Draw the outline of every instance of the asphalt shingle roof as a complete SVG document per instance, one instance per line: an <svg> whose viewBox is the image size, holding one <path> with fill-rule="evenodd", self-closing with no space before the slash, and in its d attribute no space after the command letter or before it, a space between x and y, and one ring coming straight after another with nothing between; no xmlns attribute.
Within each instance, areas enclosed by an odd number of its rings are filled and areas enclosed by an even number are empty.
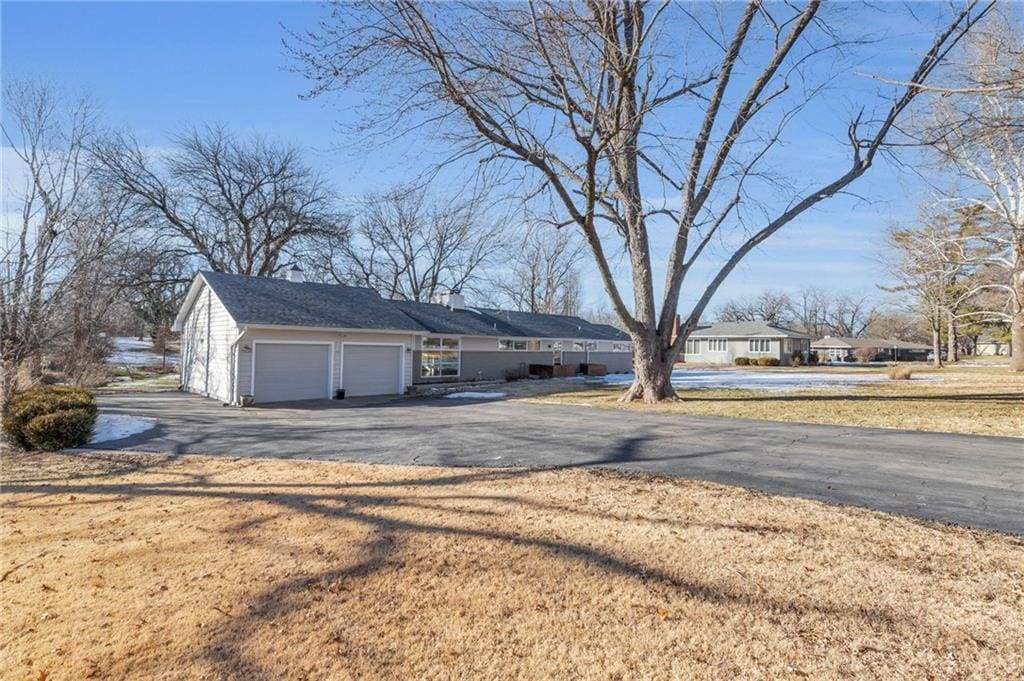
<svg viewBox="0 0 1024 681"><path fill-rule="evenodd" d="M592 323L579 317L475 308L453 310L443 305L384 299L368 288L306 282L298 283L276 278L247 276L203 271L201 275L238 324L404 331L408 332L506 337L585 339L592 340L628 340L628 335L612 326Z"/></svg>
<svg viewBox="0 0 1024 681"><path fill-rule="evenodd" d="M692 333L690 337L779 337L809 339L809 335L790 329L769 324L765 322L719 322L709 326L699 328Z"/></svg>
<svg viewBox="0 0 1024 681"><path fill-rule="evenodd" d="M931 350L930 346L922 344L894 339L888 339L853 337L836 337L826 336L811 343L812 347L885 348L894 348L912 350Z"/></svg>

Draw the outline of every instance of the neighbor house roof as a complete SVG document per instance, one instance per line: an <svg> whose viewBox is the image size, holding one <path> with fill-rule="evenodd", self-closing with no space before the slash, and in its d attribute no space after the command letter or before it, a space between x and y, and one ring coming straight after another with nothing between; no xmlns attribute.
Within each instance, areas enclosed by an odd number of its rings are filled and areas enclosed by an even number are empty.
<svg viewBox="0 0 1024 681"><path fill-rule="evenodd" d="M788 338L809 339L809 335L787 328L770 324L766 322L719 322L705 327L700 327L691 333L691 337L724 337L728 338L751 337Z"/></svg>
<svg viewBox="0 0 1024 681"><path fill-rule="evenodd" d="M628 340L628 334L608 325L590 323L580 317L472 308L456 310L439 304L384 299L371 289L335 284L290 281L278 278L249 276L201 271L179 315L179 320L191 305L200 280L206 282L238 325L383 330L415 333L538 338L555 338L599 340Z"/></svg>
<svg viewBox="0 0 1024 681"><path fill-rule="evenodd" d="M826 336L811 343L811 347L832 348L846 348L850 349L861 348L894 348L910 350L930 350L930 346L922 344L894 339L866 338L858 337L836 337Z"/></svg>

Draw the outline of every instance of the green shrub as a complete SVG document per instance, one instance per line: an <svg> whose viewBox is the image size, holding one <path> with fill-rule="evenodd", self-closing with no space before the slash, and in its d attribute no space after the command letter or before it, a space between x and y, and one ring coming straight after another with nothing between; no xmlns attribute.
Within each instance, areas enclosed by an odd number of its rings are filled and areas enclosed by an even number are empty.
<svg viewBox="0 0 1024 681"><path fill-rule="evenodd" d="M747 366L751 364L751 360L746 357L736 357L734 360L734 364L738 366Z"/></svg>
<svg viewBox="0 0 1024 681"><path fill-rule="evenodd" d="M23 430L23 434L33 448L48 451L54 451L70 447L76 447L88 444L97 416L95 410L83 409L63 410L39 416L27 423Z"/></svg>
<svg viewBox="0 0 1024 681"><path fill-rule="evenodd" d="M756 359L756 364L759 366L780 366L780 359L773 357L761 357Z"/></svg>
<svg viewBox="0 0 1024 681"><path fill-rule="evenodd" d="M11 444L24 449L32 449L38 447L29 436L29 426L35 420L46 415L69 411L84 411L88 417L88 427L90 432L95 421L97 410L94 397L90 392L80 388L65 386L41 386L18 393L13 396L4 412L2 426L8 440ZM64 447L77 446L88 440L88 432L84 441L79 441L79 428L72 427L69 422L77 422L84 423L84 414L69 417L68 422L57 419L47 419L41 424L32 428L32 432L46 439L47 444L54 443L48 434L59 431L75 435Z"/></svg>

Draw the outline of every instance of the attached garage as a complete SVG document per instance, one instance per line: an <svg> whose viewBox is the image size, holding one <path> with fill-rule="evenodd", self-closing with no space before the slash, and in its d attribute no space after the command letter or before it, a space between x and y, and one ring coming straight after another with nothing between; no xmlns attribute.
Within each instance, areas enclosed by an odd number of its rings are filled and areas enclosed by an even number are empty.
<svg viewBox="0 0 1024 681"><path fill-rule="evenodd" d="M298 400L323 399L331 397L332 343L309 343L255 342L253 350L253 396L256 404Z"/></svg>
<svg viewBox="0 0 1024 681"><path fill-rule="evenodd" d="M346 392L346 397L397 394L403 393L405 389L403 378L404 370L404 351L402 345L381 345L342 343L342 363L341 386Z"/></svg>

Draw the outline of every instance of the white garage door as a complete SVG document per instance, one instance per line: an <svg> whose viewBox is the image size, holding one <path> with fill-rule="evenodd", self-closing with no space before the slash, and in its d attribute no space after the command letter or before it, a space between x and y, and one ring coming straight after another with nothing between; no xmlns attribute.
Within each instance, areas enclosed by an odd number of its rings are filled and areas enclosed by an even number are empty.
<svg viewBox="0 0 1024 681"><path fill-rule="evenodd" d="M402 348L397 346L381 346L344 344L343 351L342 387L346 390L346 397L354 396L396 394L401 393Z"/></svg>
<svg viewBox="0 0 1024 681"><path fill-rule="evenodd" d="M263 403L298 400L321 399L329 397L329 386L330 346L322 344L257 343L255 347L254 372L254 401L258 404Z"/></svg>

